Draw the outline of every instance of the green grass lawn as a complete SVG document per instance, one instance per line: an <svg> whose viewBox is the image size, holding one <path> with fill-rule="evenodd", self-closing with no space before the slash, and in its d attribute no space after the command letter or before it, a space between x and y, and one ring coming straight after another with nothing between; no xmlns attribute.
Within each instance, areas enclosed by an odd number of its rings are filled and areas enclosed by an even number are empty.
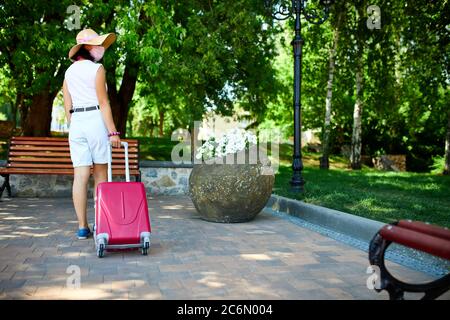
<svg viewBox="0 0 450 320"><path fill-rule="evenodd" d="M171 153L174 146L179 143L176 141L171 141L170 137L155 138L139 137L128 137L131 139L138 139L140 147L140 160L146 160L171 161Z"/></svg>
<svg viewBox="0 0 450 320"><path fill-rule="evenodd" d="M319 170L318 164L314 167L306 165L303 171L303 176L306 182L305 187L305 192L301 194L291 192L289 182L291 178L292 170L290 166L286 164L281 165L275 180L274 193L280 195L301 200L305 202L330 208L388 223L401 219L411 219L425 221L443 226L450 227L450 177L427 174L387 172L383 172L368 168L358 171L342 169Z"/></svg>

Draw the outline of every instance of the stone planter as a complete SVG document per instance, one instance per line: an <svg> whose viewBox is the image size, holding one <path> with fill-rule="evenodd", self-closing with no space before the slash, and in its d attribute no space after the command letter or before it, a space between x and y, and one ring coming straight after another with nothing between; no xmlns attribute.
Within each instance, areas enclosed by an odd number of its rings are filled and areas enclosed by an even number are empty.
<svg viewBox="0 0 450 320"><path fill-rule="evenodd" d="M274 176L272 168L268 164L268 162L253 164L249 164L248 161L243 164L195 164L189 179L189 194L201 218L208 221L227 223L244 222L249 221L255 218L265 206L271 195L274 182Z"/></svg>

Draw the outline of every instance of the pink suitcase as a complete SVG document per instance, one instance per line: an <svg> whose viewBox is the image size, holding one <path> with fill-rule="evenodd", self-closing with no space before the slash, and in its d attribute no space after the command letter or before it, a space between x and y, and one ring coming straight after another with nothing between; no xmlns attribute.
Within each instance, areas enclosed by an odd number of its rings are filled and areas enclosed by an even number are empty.
<svg viewBox="0 0 450 320"><path fill-rule="evenodd" d="M108 182L99 183L96 190L95 213L94 238L98 257L103 257L106 251L137 248L141 249L143 255L147 255L150 245L150 241L151 229L145 188L142 182L130 182L128 154L128 142L122 142L122 145L125 149L126 182L112 182L112 177L111 152L108 161Z"/></svg>

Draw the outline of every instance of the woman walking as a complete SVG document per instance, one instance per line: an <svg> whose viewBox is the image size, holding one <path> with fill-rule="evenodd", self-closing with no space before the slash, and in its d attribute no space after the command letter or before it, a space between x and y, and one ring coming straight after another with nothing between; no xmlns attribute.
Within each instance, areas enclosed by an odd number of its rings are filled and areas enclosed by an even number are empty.
<svg viewBox="0 0 450 320"><path fill-rule="evenodd" d="M115 34L111 33L99 36L93 29L85 29L78 33L76 40L77 44L69 50L69 57L73 62L66 72L63 87L64 105L69 126L69 136L70 154L74 169L73 194L73 201L79 224L77 235L79 239L87 239L91 232L87 220L87 192L91 166L93 166L94 186L94 196L98 184L107 181L107 167L109 152L109 141L113 147L120 148L120 139L114 123L107 93L105 71L104 67L99 62L102 58L105 51L116 39Z"/></svg>

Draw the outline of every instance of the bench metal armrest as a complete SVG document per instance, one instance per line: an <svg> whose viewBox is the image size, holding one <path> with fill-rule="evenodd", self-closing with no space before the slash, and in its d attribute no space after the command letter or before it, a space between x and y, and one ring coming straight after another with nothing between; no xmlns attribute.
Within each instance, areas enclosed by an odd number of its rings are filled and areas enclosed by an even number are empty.
<svg viewBox="0 0 450 320"><path fill-rule="evenodd" d="M426 234L421 234L427 244L420 243L420 239L415 238L421 233L406 229L397 226L398 222L385 226L381 229L377 233L371 241L369 247L369 258L370 264L378 267L380 271L380 288L374 289L379 292L383 290L387 291L391 300L404 300L404 292L408 292L425 293L421 300L428 300L435 299L450 289L450 273L438 279L427 283L415 284L406 283L394 277L387 269L385 262L385 252L392 243L397 243L421 250L422 249L432 253L434 249L434 245L438 246L442 242L431 244L437 239ZM399 235L395 236L390 235L389 230L398 230ZM444 249L448 250L449 241L443 244L448 246ZM445 240L438 238L444 242Z"/></svg>

